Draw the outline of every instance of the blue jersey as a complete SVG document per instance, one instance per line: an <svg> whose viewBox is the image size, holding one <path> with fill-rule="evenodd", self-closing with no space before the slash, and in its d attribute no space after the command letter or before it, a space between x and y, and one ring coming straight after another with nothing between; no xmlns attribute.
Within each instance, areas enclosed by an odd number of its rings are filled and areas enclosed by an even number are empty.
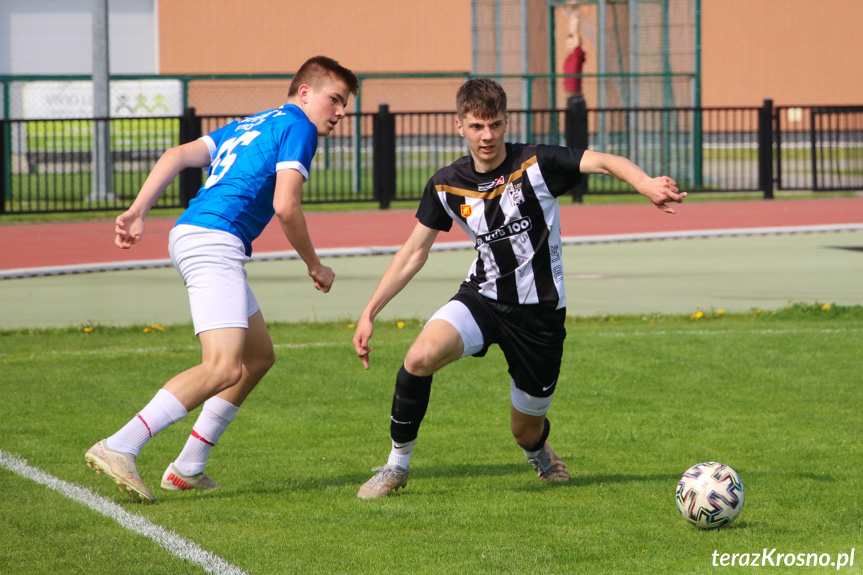
<svg viewBox="0 0 863 575"><path fill-rule="evenodd" d="M304 180L308 178L311 162L317 147L317 128L299 108L289 103L279 108L257 114L229 124L201 138L209 147L211 159L207 180L176 223L226 231L243 240L247 256L252 254L251 242L259 236L274 214L273 202L277 170L294 169L302 173Z"/></svg>

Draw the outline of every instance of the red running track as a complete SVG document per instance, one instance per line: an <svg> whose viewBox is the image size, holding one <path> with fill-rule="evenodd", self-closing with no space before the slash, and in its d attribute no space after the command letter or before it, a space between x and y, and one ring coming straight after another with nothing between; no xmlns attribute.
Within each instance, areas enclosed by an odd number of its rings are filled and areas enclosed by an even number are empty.
<svg viewBox="0 0 863 575"><path fill-rule="evenodd" d="M863 198L840 198L835 199L741 201L675 205L677 215L668 215L646 203L642 204L585 206L568 204L561 206L563 236L590 236L706 230L846 224L863 224ZM129 250L122 250L113 245L113 222L80 222L0 225L0 270L113 262L167 259L167 236L175 220L152 217L148 220L144 240ZM314 212L305 214L316 249L401 245L416 223L413 211ZM271 223L253 245L256 254L291 250L277 223ZM468 238L455 226L452 231L438 236L438 242L463 242Z"/></svg>

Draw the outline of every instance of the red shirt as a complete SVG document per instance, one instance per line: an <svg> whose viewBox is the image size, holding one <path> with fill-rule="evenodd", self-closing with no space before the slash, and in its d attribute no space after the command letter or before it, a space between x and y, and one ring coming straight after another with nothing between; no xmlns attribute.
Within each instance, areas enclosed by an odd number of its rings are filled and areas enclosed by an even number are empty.
<svg viewBox="0 0 863 575"><path fill-rule="evenodd" d="M564 74L581 74L585 58L585 54L582 48L578 45L566 58L563 65L563 70ZM568 93L582 93L582 78L578 77L566 77L564 80L564 90Z"/></svg>

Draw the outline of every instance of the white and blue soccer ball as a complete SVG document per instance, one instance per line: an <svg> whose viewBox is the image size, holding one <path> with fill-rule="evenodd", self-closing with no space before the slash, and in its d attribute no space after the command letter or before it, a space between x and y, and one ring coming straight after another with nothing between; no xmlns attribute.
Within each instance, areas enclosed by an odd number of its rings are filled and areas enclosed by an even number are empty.
<svg viewBox="0 0 863 575"><path fill-rule="evenodd" d="M717 462L704 462L692 466L682 476L677 486L676 501L678 509L688 522L701 529L711 529L726 526L733 522L741 513L744 503L744 486L739 476L730 466Z"/></svg>

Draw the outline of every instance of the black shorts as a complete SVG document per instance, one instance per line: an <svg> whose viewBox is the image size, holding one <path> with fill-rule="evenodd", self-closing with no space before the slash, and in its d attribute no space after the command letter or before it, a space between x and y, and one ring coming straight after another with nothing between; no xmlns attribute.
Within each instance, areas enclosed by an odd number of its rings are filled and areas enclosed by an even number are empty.
<svg viewBox="0 0 863 575"><path fill-rule="evenodd" d="M548 397L554 393L560 370L564 342L566 335L565 324L566 308L558 309L542 304L509 305L491 299L479 294L474 287L465 282L452 300L458 301L467 307L482 332L484 347L473 356L483 357L494 342L499 345L507 361L509 373L518 389L534 397Z"/></svg>

